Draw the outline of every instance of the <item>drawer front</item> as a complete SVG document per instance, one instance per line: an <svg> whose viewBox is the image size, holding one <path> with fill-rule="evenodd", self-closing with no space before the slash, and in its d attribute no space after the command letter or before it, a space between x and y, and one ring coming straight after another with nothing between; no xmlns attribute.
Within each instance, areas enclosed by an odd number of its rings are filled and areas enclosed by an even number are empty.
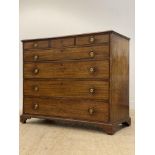
<svg viewBox="0 0 155 155"><path fill-rule="evenodd" d="M48 48L49 46L49 41L48 40L45 40L41 41L34 41L24 42L23 47L24 45L24 49L35 49L44 48Z"/></svg>
<svg viewBox="0 0 155 155"><path fill-rule="evenodd" d="M72 37L70 38L63 38L59 39L61 38L57 39L52 39L50 45L51 43L51 47L54 48L59 48L63 47L74 46L74 38Z"/></svg>
<svg viewBox="0 0 155 155"><path fill-rule="evenodd" d="M24 78L99 78L108 79L109 77L109 61L107 60L103 61L89 61L81 62L77 61L67 62L63 62L45 63L25 63L24 66Z"/></svg>
<svg viewBox="0 0 155 155"><path fill-rule="evenodd" d="M92 35L82 36L76 37L76 45L80 45L93 44L108 43L109 43L109 34L95 34L97 35Z"/></svg>
<svg viewBox="0 0 155 155"><path fill-rule="evenodd" d="M35 61L33 62L42 61L59 60L76 59L102 59L109 58L109 46L93 46L91 47L85 47L71 48L59 49L41 50L33 50L25 51L24 54L24 61Z"/></svg>
<svg viewBox="0 0 155 155"><path fill-rule="evenodd" d="M25 80L24 83L24 95L27 96L33 96L40 97L38 96L47 97L71 97L82 98L101 99L108 100L109 98L109 82L103 81L83 81L77 80L79 81L67 80L62 81L60 80L53 81L33 80Z"/></svg>
<svg viewBox="0 0 155 155"><path fill-rule="evenodd" d="M29 114L33 114L47 116L60 117L73 119L93 121L106 122L108 121L109 108L107 103L104 103L100 101L82 100L83 101L79 100L54 99L44 98L45 99L37 98L25 98L24 101L24 113Z"/></svg>

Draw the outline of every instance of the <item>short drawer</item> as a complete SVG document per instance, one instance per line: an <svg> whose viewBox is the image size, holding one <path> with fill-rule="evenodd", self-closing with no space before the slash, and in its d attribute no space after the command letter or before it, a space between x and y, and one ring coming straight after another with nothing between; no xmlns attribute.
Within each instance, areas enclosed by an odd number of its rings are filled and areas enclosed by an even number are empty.
<svg viewBox="0 0 155 155"><path fill-rule="evenodd" d="M93 44L108 43L109 43L109 34L94 34L96 35L92 35L80 36L76 37L76 45L80 45Z"/></svg>
<svg viewBox="0 0 155 155"><path fill-rule="evenodd" d="M24 95L27 96L33 96L40 97L38 96L47 97L68 97L81 98L100 99L108 100L109 98L109 82L103 81L85 81L75 80L77 81L71 80L50 80L44 81L46 80L37 80L31 79L33 80L24 80Z"/></svg>
<svg viewBox="0 0 155 155"><path fill-rule="evenodd" d="M33 114L45 116L56 117L60 117L73 119L84 120L102 122L107 122L109 118L108 119L109 111L109 107L108 103L104 103L100 101L82 100L75 100L57 99L43 98L45 99L37 98L24 98L24 113L27 114Z"/></svg>
<svg viewBox="0 0 155 155"><path fill-rule="evenodd" d="M62 38L52 39L50 42L51 49L52 48L58 48L65 47L74 46L74 37L69 37L71 38Z"/></svg>
<svg viewBox="0 0 155 155"><path fill-rule="evenodd" d="M76 61L68 62L62 61L64 62L43 63L25 63L24 66L24 78L97 78L108 79L109 77L109 61L107 60L103 60L105 61Z"/></svg>
<svg viewBox="0 0 155 155"><path fill-rule="evenodd" d="M47 40L43 40L39 41L32 41L24 42L23 47L24 45L24 49L35 49L44 48L48 48L49 46L49 41Z"/></svg>
<svg viewBox="0 0 155 155"><path fill-rule="evenodd" d="M105 45L106 46L97 46L85 47L67 48L58 49L40 50L33 50L25 51L24 54L24 61L35 61L33 62L41 61L64 60L70 60L75 59L73 60L80 59L104 59L109 58L109 46Z"/></svg>

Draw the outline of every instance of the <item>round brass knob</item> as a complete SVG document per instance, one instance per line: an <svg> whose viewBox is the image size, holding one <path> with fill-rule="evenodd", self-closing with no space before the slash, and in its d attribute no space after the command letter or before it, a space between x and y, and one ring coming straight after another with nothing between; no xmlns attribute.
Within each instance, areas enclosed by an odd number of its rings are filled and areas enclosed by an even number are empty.
<svg viewBox="0 0 155 155"><path fill-rule="evenodd" d="M92 73L95 72L95 68L93 67L92 67L88 70Z"/></svg>
<svg viewBox="0 0 155 155"><path fill-rule="evenodd" d="M92 59L95 55L95 54L92 50L89 54Z"/></svg>
<svg viewBox="0 0 155 155"><path fill-rule="evenodd" d="M95 39L92 35L90 38L90 43L94 43Z"/></svg>
<svg viewBox="0 0 155 155"><path fill-rule="evenodd" d="M34 55L33 60L34 58L34 61L38 60L39 56L38 55Z"/></svg>
<svg viewBox="0 0 155 155"><path fill-rule="evenodd" d="M90 88L89 91L90 93L94 93L95 91L95 89L94 88Z"/></svg>
<svg viewBox="0 0 155 155"><path fill-rule="evenodd" d="M34 74L38 74L39 73L39 69L37 68L36 67L33 71Z"/></svg>
<svg viewBox="0 0 155 155"><path fill-rule="evenodd" d="M88 111L90 115L93 115L94 113L94 109L93 108L89 108Z"/></svg>
<svg viewBox="0 0 155 155"><path fill-rule="evenodd" d="M34 108L36 111L39 107L39 105L38 104L34 104Z"/></svg>
<svg viewBox="0 0 155 155"><path fill-rule="evenodd" d="M38 47L38 44L36 43L33 44L34 47Z"/></svg>
<svg viewBox="0 0 155 155"><path fill-rule="evenodd" d="M39 89L39 87L38 86L34 86L34 91L38 91Z"/></svg>

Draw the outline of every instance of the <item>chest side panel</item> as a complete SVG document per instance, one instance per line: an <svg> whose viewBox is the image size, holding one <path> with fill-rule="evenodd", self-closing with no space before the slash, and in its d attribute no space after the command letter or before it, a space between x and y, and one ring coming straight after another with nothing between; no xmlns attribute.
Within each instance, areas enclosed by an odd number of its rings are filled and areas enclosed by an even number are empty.
<svg viewBox="0 0 155 155"><path fill-rule="evenodd" d="M115 34L111 34L110 39L110 83L110 118L112 122L118 121L122 119L130 117L129 116L129 40L121 37Z"/></svg>

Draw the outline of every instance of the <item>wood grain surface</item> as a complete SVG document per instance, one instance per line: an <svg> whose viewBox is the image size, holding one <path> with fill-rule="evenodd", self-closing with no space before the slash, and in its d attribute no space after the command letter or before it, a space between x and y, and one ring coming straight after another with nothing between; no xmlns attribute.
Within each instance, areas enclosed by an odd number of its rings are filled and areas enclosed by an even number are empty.
<svg viewBox="0 0 155 155"><path fill-rule="evenodd" d="M20 119L22 123L26 123L26 120L32 117L66 121L71 122L77 122L90 123L99 127L109 134L114 134L119 129L120 125L125 126L130 126L131 122L129 114L129 38L113 31L108 31L104 32L58 37L27 40L23 41L23 72L24 83L23 87L24 105L23 103L24 112L21 116Z"/></svg>
<svg viewBox="0 0 155 155"><path fill-rule="evenodd" d="M83 45L92 44L107 43L109 42L109 34L94 34L96 35L92 35L80 36L76 37L76 45ZM93 41L91 41L91 38L93 38Z"/></svg>
<svg viewBox="0 0 155 155"><path fill-rule="evenodd" d="M74 38L75 37L72 37L68 38L62 38L54 39L50 40L50 47L52 48L56 48L65 47L74 46L75 41Z"/></svg>
<svg viewBox="0 0 155 155"><path fill-rule="evenodd" d="M109 84L108 82L100 81L74 81L70 80L63 81L65 80L59 81L50 81L30 80L25 80L24 83L24 95L29 96L42 96L61 97L65 97L82 98L101 99L105 99L105 100L109 99ZM90 92L90 89L94 89L94 92ZM39 89L35 90L36 86Z"/></svg>
<svg viewBox="0 0 155 155"><path fill-rule="evenodd" d="M109 113L108 108L108 103L106 103L99 101L85 100L67 99L57 99L43 98L45 99L37 98L24 98L24 113L27 114L34 114L48 116L64 117L68 118L85 120L107 122L108 120ZM93 113L91 114L89 113L89 109L93 109ZM38 108L36 109L34 109L34 107L37 103L38 104Z"/></svg>
<svg viewBox="0 0 155 155"><path fill-rule="evenodd" d="M110 56L111 54L110 63L110 98L111 96L110 101L111 108L110 110L111 122L114 122L120 120L124 118L129 118L129 41L115 34L112 34L111 37L111 47Z"/></svg>
<svg viewBox="0 0 155 155"><path fill-rule="evenodd" d="M101 59L108 59L109 57L109 46L107 45L101 45L99 46L81 47L69 48L65 48L47 49L36 49L24 51L24 60L25 62L30 61L34 62L43 61L61 60L69 60L76 59L74 60L88 59L92 60ZM37 59L36 57L37 55Z"/></svg>
<svg viewBox="0 0 155 155"><path fill-rule="evenodd" d="M99 78L108 79L109 77L109 61L107 60L103 61L73 61L67 62L61 61L57 62L39 63L25 63L24 66L24 78ZM38 71L37 75L36 73L35 75L34 71L36 68ZM92 73L90 70L92 67L94 70Z"/></svg>
<svg viewBox="0 0 155 155"><path fill-rule="evenodd" d="M35 41L27 42L22 45L24 45L23 47L24 49L28 49L35 48L33 49L44 48L48 48L49 46L49 41L47 40L43 40L41 41Z"/></svg>

